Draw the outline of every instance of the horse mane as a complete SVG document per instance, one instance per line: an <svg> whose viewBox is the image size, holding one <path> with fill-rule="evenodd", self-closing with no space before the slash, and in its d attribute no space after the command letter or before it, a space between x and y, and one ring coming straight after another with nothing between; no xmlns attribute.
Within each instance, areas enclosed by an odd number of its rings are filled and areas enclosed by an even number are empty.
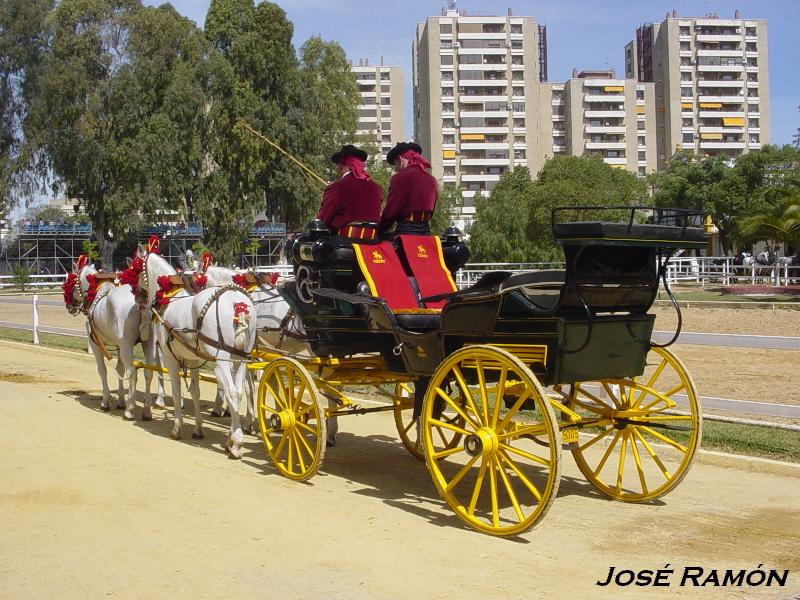
<svg viewBox="0 0 800 600"><path fill-rule="evenodd" d="M236 272L235 270L217 265L210 265L204 274L208 277L208 286L216 287L231 283L232 277Z"/></svg>
<svg viewBox="0 0 800 600"><path fill-rule="evenodd" d="M152 305L155 295L159 288L157 280L161 275L173 275L177 274L177 270L165 259L160 255L154 252L149 252L145 259L145 267L147 274L148 288L147 292L148 296L148 306Z"/></svg>

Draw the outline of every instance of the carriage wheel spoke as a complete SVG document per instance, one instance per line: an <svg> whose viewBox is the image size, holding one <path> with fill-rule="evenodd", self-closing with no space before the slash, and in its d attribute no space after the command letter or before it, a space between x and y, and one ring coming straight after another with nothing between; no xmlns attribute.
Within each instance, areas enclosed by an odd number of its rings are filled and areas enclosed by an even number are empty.
<svg viewBox="0 0 800 600"><path fill-rule="evenodd" d="M542 498L541 494L536 487L522 472L512 459L503 451L498 452L498 457L507 463L509 467L517 476L523 484L531 493L538 502L541 502Z"/></svg>
<svg viewBox="0 0 800 600"><path fill-rule="evenodd" d="M606 392L606 393L613 403L617 409L623 409L620 398L618 398L611 388L611 384L606 381L602 381L602 385Z"/></svg>
<svg viewBox="0 0 800 600"><path fill-rule="evenodd" d="M474 511L479 497L485 475L487 463L484 459L481 463L473 491L468 509L468 515L474 515Z"/></svg>
<svg viewBox="0 0 800 600"><path fill-rule="evenodd" d="M287 404L287 408L294 409L295 403L295 399L294 395L295 389L295 381L294 370L291 366L287 366L286 373L287 384L286 387L287 399L286 397Z"/></svg>
<svg viewBox="0 0 800 600"><path fill-rule="evenodd" d="M465 451L463 446L457 445L457 446L433 453L432 458L435 460L437 460Z"/></svg>
<svg viewBox="0 0 800 600"><path fill-rule="evenodd" d="M500 408L502 404L507 376L508 370L506 367L502 367L501 374L496 387L497 390L495 394L495 404L491 420L491 427L496 428L498 423L500 412Z"/></svg>
<svg viewBox="0 0 800 600"><path fill-rule="evenodd" d="M668 480L672 477L669 471L654 451L650 445L647 441L638 430L637 428L634 428L634 434L640 441L652 459L657 465L666 479Z"/></svg>
<svg viewBox="0 0 800 600"><path fill-rule="evenodd" d="M303 457L303 453L298 438L303 439L297 431L293 430L293 440L295 447L296 451L296 455L301 467L301 472L306 471L306 466L305 461ZM313 457L313 453L311 456Z"/></svg>
<svg viewBox="0 0 800 600"><path fill-rule="evenodd" d="M496 465L510 500L517 516L518 522L522 522L524 519L524 515L520 507L517 497L501 462L499 456L492 458Z"/></svg>
<svg viewBox="0 0 800 600"><path fill-rule="evenodd" d="M291 438L287 447L287 469L290 473L294 474L293 463L294 465L293 458L293 438ZM287 436L288 439L291 436Z"/></svg>
<svg viewBox="0 0 800 600"><path fill-rule="evenodd" d="M621 435L621 431L617 431L612 441L609 445L600 462L594 472L594 476L597 477L600 471L601 471L612 452L615 446Z"/></svg>
<svg viewBox="0 0 800 600"><path fill-rule="evenodd" d="M480 429L480 425L479 425L465 412L455 403L454 403L453 399L440 388L435 389L436 394L440 397L455 410L458 415L467 423L468 423L476 430Z"/></svg>
<svg viewBox="0 0 800 600"><path fill-rule="evenodd" d="M501 440L510 439L516 439L525 436L530 436L547 435L547 426L544 424L536 424L528 426L520 427L513 430L498 434L497 438Z"/></svg>
<svg viewBox="0 0 800 600"><path fill-rule="evenodd" d="M468 388L459 367L454 365L453 369L453 373L466 399L467 403L478 421L476 421L469 419L471 423L476 430L481 428L482 423L479 425L481 416L478 410L471 393ZM459 412L458 408L454 405L449 395L445 395L439 388L436 392L447 399L445 400ZM462 414L465 418L467 416Z"/></svg>
<svg viewBox="0 0 800 600"><path fill-rule="evenodd" d="M666 358L662 358L658 366L645 384L643 388L640 392L635 401L633 406L634 408L638 407L642 399L646 394L649 389L651 389L656 380L657 380L667 365L667 361Z"/></svg>
<svg viewBox="0 0 800 600"><path fill-rule="evenodd" d="M299 432L295 430L296 437L302 444L306 450L310 458L313 460L314 456L314 452L308 443L305 437ZM315 434L316 432L311 431Z"/></svg>
<svg viewBox="0 0 800 600"><path fill-rule="evenodd" d="M454 489L478 459L481 456L477 455L469 460L459 471L453 478L445 487L445 491L449 493ZM437 460L436 455L432 459Z"/></svg>
<svg viewBox="0 0 800 600"><path fill-rule="evenodd" d="M501 422L495 427L494 426L495 431L503 431L512 419L531 395L531 390L526 389L524 393L519 396L511 408L506 414Z"/></svg>
<svg viewBox="0 0 800 600"><path fill-rule="evenodd" d="M607 402L603 401L602 399L583 388L582 386L578 385L576 392L576 402L585 408L594 412L598 412L589 406L577 400L577 392L581 393L588 398L594 401L597 405L606 409L615 409L616 407L611 405Z"/></svg>
<svg viewBox="0 0 800 600"><path fill-rule="evenodd" d="M476 369L478 380L478 384L482 406L482 415L483 419L480 423L484 426L488 425L490 421L485 377L482 360L479 356L476 360ZM494 396L497 403L497 395Z"/></svg>
<svg viewBox="0 0 800 600"><path fill-rule="evenodd" d="M641 429L647 432L651 435L659 439L665 443L685 454L689 450L685 447L674 440L656 431L649 427L645 426L641 426Z"/></svg>
<svg viewBox="0 0 800 600"><path fill-rule="evenodd" d="M288 431L282 431L280 440L278 442L275 448L274 453L276 457L280 457L282 448L283 448L288 438Z"/></svg>
<svg viewBox="0 0 800 600"><path fill-rule="evenodd" d="M621 492L623 479L626 455L629 431L625 430L622 433L622 439L620 455L619 456L616 489L618 494Z"/></svg>
<svg viewBox="0 0 800 600"><path fill-rule="evenodd" d="M642 493L647 494L648 490L645 477L640 458L636 441L636 432L634 428L634 434L630 436L630 443L633 456L642 488Z"/></svg>
<svg viewBox="0 0 800 600"><path fill-rule="evenodd" d="M297 421L295 426L299 427L316 436L318 435L318 430L301 421Z"/></svg>
<svg viewBox="0 0 800 600"><path fill-rule="evenodd" d="M301 403L306 390L306 386L305 381L301 380L297 388L292 406L292 410L296 412Z"/></svg>
<svg viewBox="0 0 800 600"><path fill-rule="evenodd" d="M494 457L490 457L488 461L489 478L490 486L490 496L492 511L492 522L494 527L499 527L498 494Z"/></svg>
<svg viewBox="0 0 800 600"><path fill-rule="evenodd" d="M580 445L578 449L582 451L588 448L607 436L611 433L615 431L613 427L609 427L604 430L599 434L590 440L586 444Z"/></svg>
<svg viewBox="0 0 800 600"><path fill-rule="evenodd" d="M434 419L429 419L428 423L437 427L438 428L443 428L460 434L465 436L470 435L468 431L451 423Z"/></svg>
<svg viewBox="0 0 800 600"><path fill-rule="evenodd" d="M551 462L548 460L536 455L530 453L524 450L519 449L504 443L500 443L499 446L501 449L518 455L549 468L551 467Z"/></svg>
<svg viewBox="0 0 800 600"><path fill-rule="evenodd" d="M660 415L644 415L631 417L632 420L635 420L637 425L643 423L649 423L675 421L691 421L691 415L674 415L668 414Z"/></svg>

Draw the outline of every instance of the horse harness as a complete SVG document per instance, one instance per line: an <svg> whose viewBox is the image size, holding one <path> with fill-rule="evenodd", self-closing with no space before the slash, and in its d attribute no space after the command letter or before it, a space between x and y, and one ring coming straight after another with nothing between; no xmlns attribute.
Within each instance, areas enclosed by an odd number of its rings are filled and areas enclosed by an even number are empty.
<svg viewBox="0 0 800 600"><path fill-rule="evenodd" d="M102 274L95 274L101 281L96 286L102 290L94 296L94 298L88 307L82 306L81 310L87 318L91 338L99 348L106 360L112 360L106 348L106 343L98 331L94 323L94 310L102 299L106 298L116 285L112 278L116 278L116 273L108 273L103 277L99 277ZM86 299L79 285L77 287L82 304L85 305Z"/></svg>

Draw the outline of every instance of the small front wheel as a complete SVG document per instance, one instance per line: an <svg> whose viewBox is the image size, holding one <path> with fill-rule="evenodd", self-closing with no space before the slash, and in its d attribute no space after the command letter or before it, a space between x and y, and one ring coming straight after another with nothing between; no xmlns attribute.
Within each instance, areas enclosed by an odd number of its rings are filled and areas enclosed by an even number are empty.
<svg viewBox="0 0 800 600"><path fill-rule="evenodd" d="M460 519L474 529L493 535L515 535L533 526L547 513L557 492L560 479L561 443L559 428L549 401L540 383L522 361L507 351L495 347L475 345L462 348L445 359L433 375L424 399L422 415L422 433L427 465L439 493ZM442 405L458 417L458 423L436 415L437 407ZM438 434L442 430L458 436L458 444L446 443Z"/></svg>
<svg viewBox="0 0 800 600"><path fill-rule="evenodd" d="M280 357L269 363L262 375L258 390L257 405L258 418L264 445L278 471L286 477L303 482L316 474L325 456L326 424L325 412L316 386L311 376L302 364L292 358Z"/></svg>

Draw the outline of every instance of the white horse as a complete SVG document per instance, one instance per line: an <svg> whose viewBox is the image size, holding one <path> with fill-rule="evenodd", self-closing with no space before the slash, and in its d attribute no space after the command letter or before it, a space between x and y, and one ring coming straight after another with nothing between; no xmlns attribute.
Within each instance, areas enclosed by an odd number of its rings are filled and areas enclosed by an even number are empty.
<svg viewBox="0 0 800 600"><path fill-rule="evenodd" d="M295 354L308 351L308 345L305 341L305 332L299 318L291 312L290 307L277 290L278 279L273 283L264 283L257 280L245 286L255 306L257 330L259 339L271 347L291 354ZM208 286L219 286L246 283L236 276L244 277L247 272L234 270L216 265L209 265L204 271ZM247 377L247 417L251 433L259 432L254 408L253 387L251 379ZM223 411L223 398L219 389L211 415L219 417L228 414Z"/></svg>
<svg viewBox="0 0 800 600"><path fill-rule="evenodd" d="M87 318L85 325L90 347L95 358L103 389L102 410L109 410L110 393L105 359L109 358L105 346L116 346L118 350L116 370L118 377L118 399L116 408L125 408L124 417L129 420L134 419L135 398L137 373L133 365L133 349L139 338L140 316L129 285L116 285L113 274L100 274L95 267L87 262L86 257L82 255L64 286L64 299L70 314L84 313ZM153 374L149 371L145 372L145 398L142 420L152 420L152 397L150 391ZM154 344L142 343L147 363L153 363L155 351ZM163 382L159 376L157 404L163 405ZM128 380L128 393L126 398L123 381Z"/></svg>
<svg viewBox="0 0 800 600"><path fill-rule="evenodd" d="M203 438L203 419L199 403L199 368L206 362L213 362L216 378L224 393L226 402L231 409L231 426L225 450L234 458L241 458L243 434L238 413L246 370L245 360L255 344L255 309L249 296L234 286L209 287L193 295L181 288L154 314L154 302L161 296L159 278L176 275L176 270L155 251L144 255L139 281L140 299L145 293L144 318L155 318L154 333L160 347L164 364L170 376L175 417L171 437L180 439L183 420L180 374L181 366L188 367L190 374L190 392L195 408L195 425L192 437L196 439Z"/></svg>

